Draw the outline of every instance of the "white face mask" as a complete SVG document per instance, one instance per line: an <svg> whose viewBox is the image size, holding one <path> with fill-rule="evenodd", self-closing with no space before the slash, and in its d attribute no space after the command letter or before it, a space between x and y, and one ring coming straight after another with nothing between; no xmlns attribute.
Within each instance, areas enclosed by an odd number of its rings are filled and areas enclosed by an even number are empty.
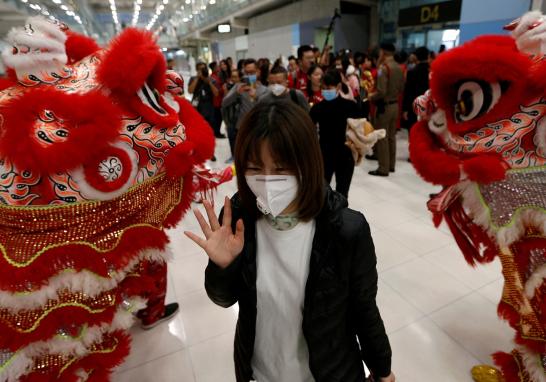
<svg viewBox="0 0 546 382"><path fill-rule="evenodd" d="M296 198L298 190L298 182L296 177L291 175L254 175L245 177L248 185L251 190L257 198L257 206L260 211L265 214L269 214L276 217L282 213Z"/></svg>
<svg viewBox="0 0 546 382"><path fill-rule="evenodd" d="M275 96L279 96L283 94L286 90L286 87L282 85L278 84L273 84L269 86L270 89Z"/></svg>

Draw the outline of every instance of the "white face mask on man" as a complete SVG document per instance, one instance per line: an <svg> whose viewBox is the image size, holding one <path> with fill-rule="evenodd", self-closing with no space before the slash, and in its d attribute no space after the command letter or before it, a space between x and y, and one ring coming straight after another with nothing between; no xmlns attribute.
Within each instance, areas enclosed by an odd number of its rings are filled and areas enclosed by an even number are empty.
<svg viewBox="0 0 546 382"><path fill-rule="evenodd" d="M281 95L286 91L286 87L284 85L278 84L273 84L269 86L269 87L272 93L277 97Z"/></svg>
<svg viewBox="0 0 546 382"><path fill-rule="evenodd" d="M275 217L279 216L296 198L298 190L298 182L296 177L292 175L249 175L245 177L249 187L257 199L257 206L260 211L265 214L269 214Z"/></svg>

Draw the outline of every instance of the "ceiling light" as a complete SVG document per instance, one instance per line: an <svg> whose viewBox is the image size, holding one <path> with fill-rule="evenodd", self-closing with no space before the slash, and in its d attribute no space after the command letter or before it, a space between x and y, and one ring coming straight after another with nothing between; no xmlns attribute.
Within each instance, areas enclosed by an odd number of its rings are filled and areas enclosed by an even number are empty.
<svg viewBox="0 0 546 382"><path fill-rule="evenodd" d="M67 9L69 8L65 5L61 5L60 8L65 11L69 10Z"/></svg>
<svg viewBox="0 0 546 382"><path fill-rule="evenodd" d="M169 0L163 0L163 4L165 4L165 5L169 3Z"/></svg>
<svg viewBox="0 0 546 382"><path fill-rule="evenodd" d="M186 0L185 3L187 4L191 4L191 0Z"/></svg>
<svg viewBox="0 0 546 382"><path fill-rule="evenodd" d="M182 21L184 22L188 22L190 20L186 17L184 17Z"/></svg>
<svg viewBox="0 0 546 382"><path fill-rule="evenodd" d="M159 7L160 12L164 10L165 7L162 3Z"/></svg>
<svg viewBox="0 0 546 382"><path fill-rule="evenodd" d="M216 4L216 0L210 0L209 4L210 3L212 5Z"/></svg>
<svg viewBox="0 0 546 382"><path fill-rule="evenodd" d="M63 2L60 0L53 0L53 3L57 4L61 4Z"/></svg>
<svg viewBox="0 0 546 382"><path fill-rule="evenodd" d="M29 1L27 0L21 0L23 3L27 3Z"/></svg>

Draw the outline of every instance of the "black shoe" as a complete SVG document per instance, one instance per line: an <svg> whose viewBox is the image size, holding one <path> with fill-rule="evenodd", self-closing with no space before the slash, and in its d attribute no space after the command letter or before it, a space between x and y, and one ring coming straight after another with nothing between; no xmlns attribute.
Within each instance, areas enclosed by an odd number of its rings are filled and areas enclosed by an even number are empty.
<svg viewBox="0 0 546 382"><path fill-rule="evenodd" d="M177 303L170 303L165 306L165 310L163 315L160 319L153 323L145 325L143 324L141 325L142 329L148 330L153 328L157 326L163 322L167 321L173 318L178 313L179 309L179 304Z"/></svg>
<svg viewBox="0 0 546 382"><path fill-rule="evenodd" d="M365 158L369 160L378 160L377 156L373 155L366 155Z"/></svg>
<svg viewBox="0 0 546 382"><path fill-rule="evenodd" d="M210 159L212 162L216 162L217 160L218 159L214 156Z"/></svg>
<svg viewBox="0 0 546 382"><path fill-rule="evenodd" d="M395 169L390 169L389 172L391 173L395 173Z"/></svg>
<svg viewBox="0 0 546 382"><path fill-rule="evenodd" d="M386 174L378 171L379 170L373 170L375 171L371 171L367 174L374 176L388 177L389 175L387 172Z"/></svg>
<svg viewBox="0 0 546 382"><path fill-rule="evenodd" d="M412 163L411 158L409 158L408 157L407 162Z"/></svg>
<svg viewBox="0 0 546 382"><path fill-rule="evenodd" d="M215 135L216 138L221 139L225 139L226 137L226 135L224 134L220 134L222 133Z"/></svg>

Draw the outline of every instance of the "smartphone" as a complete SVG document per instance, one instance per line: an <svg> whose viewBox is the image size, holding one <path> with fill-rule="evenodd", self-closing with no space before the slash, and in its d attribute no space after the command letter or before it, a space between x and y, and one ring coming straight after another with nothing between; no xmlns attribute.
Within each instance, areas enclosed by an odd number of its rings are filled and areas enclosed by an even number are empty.
<svg viewBox="0 0 546 382"><path fill-rule="evenodd" d="M207 68L202 68L201 71L203 77L205 78L209 77L209 72Z"/></svg>
<svg viewBox="0 0 546 382"><path fill-rule="evenodd" d="M241 82L245 85L249 86L250 85L250 81L248 77L249 76L243 76L241 80Z"/></svg>

